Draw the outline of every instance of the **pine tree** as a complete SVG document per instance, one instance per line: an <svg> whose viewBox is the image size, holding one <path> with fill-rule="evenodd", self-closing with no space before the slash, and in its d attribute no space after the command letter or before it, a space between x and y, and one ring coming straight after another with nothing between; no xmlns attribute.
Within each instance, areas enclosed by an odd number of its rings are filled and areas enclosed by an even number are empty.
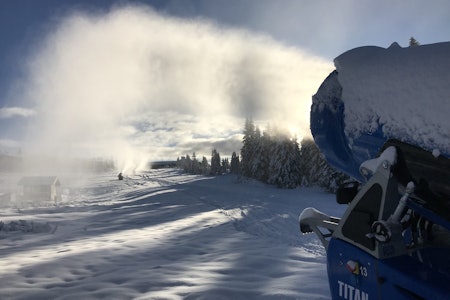
<svg viewBox="0 0 450 300"><path fill-rule="evenodd" d="M230 168L230 172L233 174L238 174L240 173L239 168L239 164L240 164L239 160L239 156L237 156L236 152L233 152L231 157Z"/></svg>
<svg viewBox="0 0 450 300"><path fill-rule="evenodd" d="M260 128L256 127L254 139L254 143L253 158L251 167L251 171L252 177L263 182L267 182L268 174L269 147L270 138L265 134L261 135Z"/></svg>
<svg viewBox="0 0 450 300"><path fill-rule="evenodd" d="M229 173L230 169L230 164L228 158L224 158L223 160L222 158L221 169L221 173L224 174Z"/></svg>
<svg viewBox="0 0 450 300"><path fill-rule="evenodd" d="M286 157L284 162L282 166L281 175L283 179L283 187L290 188L294 188L298 186L301 182L302 175L301 172L301 159L299 145L296 139L292 138L293 139L288 139L284 141L286 150Z"/></svg>
<svg viewBox="0 0 450 300"><path fill-rule="evenodd" d="M308 186L313 185L319 186L331 192L335 192L342 183L350 177L338 171L329 165L314 142L311 140L304 140L301 144L301 168L303 176L302 181L302 185Z"/></svg>
<svg viewBox="0 0 450 300"><path fill-rule="evenodd" d="M204 155L202 160L200 170L201 168L201 174L204 175L208 175L210 172L208 161L206 157Z"/></svg>
<svg viewBox="0 0 450 300"><path fill-rule="evenodd" d="M186 155L186 160L185 158L183 169L184 167L184 172L189 173L191 173L192 167L192 161L189 155Z"/></svg>
<svg viewBox="0 0 450 300"><path fill-rule="evenodd" d="M294 188L299 185L301 181L300 156L300 152L298 144L295 139L291 139L286 136L278 135L275 139L275 143L273 147L272 155L270 161L270 174L268 179L268 183L276 185L281 188Z"/></svg>
<svg viewBox="0 0 450 300"><path fill-rule="evenodd" d="M210 174L213 175L220 175L221 173L221 163L220 154L214 149L212 150L211 159L211 169Z"/></svg>
<svg viewBox="0 0 450 300"><path fill-rule="evenodd" d="M246 119L244 129L243 145L241 151L241 171L243 175L249 177L253 177L252 171L252 167L254 159L255 137L256 132L254 124L251 119Z"/></svg>
<svg viewBox="0 0 450 300"><path fill-rule="evenodd" d="M271 149L273 145L272 138L266 133L268 132L263 132L261 136L260 134L255 146L256 147L255 152L258 158L254 162L253 168L254 174L254 178L260 181L267 183L268 181L270 170L270 163Z"/></svg>
<svg viewBox="0 0 450 300"><path fill-rule="evenodd" d="M269 164L269 172L268 183L271 184L276 185L279 187L283 187L282 168L284 163L284 159L286 155L285 150L285 146L281 137L278 136L273 137L273 142L271 146L271 154Z"/></svg>
<svg viewBox="0 0 450 300"><path fill-rule="evenodd" d="M190 173L193 174L200 174L200 165L196 158L196 156L195 152L193 152L192 157L191 168Z"/></svg>
<svg viewBox="0 0 450 300"><path fill-rule="evenodd" d="M409 47L413 47L418 46L421 44L413 37L412 36L409 40Z"/></svg>

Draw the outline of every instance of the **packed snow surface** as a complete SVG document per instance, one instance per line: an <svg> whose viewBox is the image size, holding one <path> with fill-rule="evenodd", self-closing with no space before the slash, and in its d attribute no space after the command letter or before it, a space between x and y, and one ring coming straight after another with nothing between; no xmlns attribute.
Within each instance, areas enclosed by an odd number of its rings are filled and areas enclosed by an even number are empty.
<svg viewBox="0 0 450 300"><path fill-rule="evenodd" d="M450 122L448 121L450 112L450 42L443 42L434 44L403 48L394 42L388 49L372 46L360 47L346 52L336 58L334 62L338 73L338 80L342 88L342 98L345 103L345 132L350 141L355 138L359 137L361 133L374 132L380 125L385 136L392 137L411 143L431 151L435 149L446 155L450 155Z"/></svg>
<svg viewBox="0 0 450 300"><path fill-rule="evenodd" d="M0 299L264 299L329 299L325 252L315 235L301 236L299 232L298 215L306 207L313 206L328 214L340 216L346 207L335 204L334 196L317 189L305 189L283 190L233 176L207 177L184 175L173 169L165 169L146 172L127 177L122 181L116 180L116 174L90 175L81 180L61 177L63 196L58 206L16 207L3 207L0 211L0 220L6 224L46 224L52 228L44 231L0 230Z"/></svg>

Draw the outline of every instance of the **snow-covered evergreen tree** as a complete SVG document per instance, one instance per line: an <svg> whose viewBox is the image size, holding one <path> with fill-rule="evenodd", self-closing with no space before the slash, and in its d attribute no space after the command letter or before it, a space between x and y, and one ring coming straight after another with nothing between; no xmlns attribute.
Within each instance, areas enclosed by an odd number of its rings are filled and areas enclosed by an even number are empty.
<svg viewBox="0 0 450 300"><path fill-rule="evenodd" d="M254 124L251 119L246 119L244 129L243 145L241 151L241 171L243 175L249 177L253 177L252 171L252 167L254 159L255 137L256 132Z"/></svg>
<svg viewBox="0 0 450 300"><path fill-rule="evenodd" d="M300 184L302 175L300 165L300 153L299 146L296 140L287 137L287 136L281 135L277 136L273 145L272 155L270 161L270 174L268 179L268 183L276 185L282 188L294 188Z"/></svg>
<svg viewBox="0 0 450 300"><path fill-rule="evenodd" d="M210 174L213 175L220 175L221 173L221 163L220 154L214 149L212 150L211 159L211 169Z"/></svg>
<svg viewBox="0 0 450 300"><path fill-rule="evenodd" d="M409 40L409 47L413 47L418 46L421 44L413 37L412 36Z"/></svg>
<svg viewBox="0 0 450 300"><path fill-rule="evenodd" d="M261 134L260 130L257 126L255 132L254 145L253 158L251 171L252 177L259 180L263 182L267 182L268 178L269 163L270 147L270 137L266 134Z"/></svg>
<svg viewBox="0 0 450 300"><path fill-rule="evenodd" d="M286 139L284 142L286 150L285 164L282 164L281 176L283 179L282 183L282 187L293 188L297 187L301 182L302 175L301 172L301 159L299 145L296 139L292 138L293 139Z"/></svg>
<svg viewBox="0 0 450 300"><path fill-rule="evenodd" d="M317 185L331 192L335 192L341 183L348 179L348 176L338 171L329 165L314 142L309 139L302 141L301 146L301 168L303 176L301 183L306 186Z"/></svg>
<svg viewBox="0 0 450 300"><path fill-rule="evenodd" d="M230 164L228 158L224 158L223 160L222 158L221 167L221 173L224 174L229 173L230 169Z"/></svg>
<svg viewBox="0 0 450 300"><path fill-rule="evenodd" d="M267 183L275 185L280 186L281 180L281 171L282 157L284 152L282 148L282 144L280 140L278 139L273 139L271 145L271 153L269 163L269 170L268 174L269 174L268 178Z"/></svg>
<svg viewBox="0 0 450 300"><path fill-rule="evenodd" d="M240 165L239 156L237 156L236 152L233 152L231 157L230 168L230 172L234 174L239 174L240 172Z"/></svg>
<svg viewBox="0 0 450 300"><path fill-rule="evenodd" d="M192 162L190 156L188 155L187 154L184 162L183 168L186 173L190 173L192 169L191 166L192 166Z"/></svg>
<svg viewBox="0 0 450 300"><path fill-rule="evenodd" d="M193 174L200 174L200 164L196 158L196 155L194 151L192 155L192 160L190 173Z"/></svg>
<svg viewBox="0 0 450 300"><path fill-rule="evenodd" d="M207 158L204 155L203 157L200 168L201 170L201 174L204 175L208 175L210 172L210 170Z"/></svg>

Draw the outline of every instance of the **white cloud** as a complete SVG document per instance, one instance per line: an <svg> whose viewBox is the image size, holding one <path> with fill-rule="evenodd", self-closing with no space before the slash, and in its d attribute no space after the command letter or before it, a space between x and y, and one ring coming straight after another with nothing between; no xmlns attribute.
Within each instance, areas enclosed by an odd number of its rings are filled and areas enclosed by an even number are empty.
<svg viewBox="0 0 450 300"><path fill-rule="evenodd" d="M0 139L0 148L20 148L21 145L19 141L8 139Z"/></svg>
<svg viewBox="0 0 450 300"><path fill-rule="evenodd" d="M83 151L91 154L114 156L123 164L138 157L144 159L174 159L190 150L186 146L205 145L205 140L219 143L229 139L236 140L236 133L241 131L246 117L251 117L258 122L293 128L302 136L309 135L309 111L312 97L323 80L333 68L332 64L307 54L298 49L287 47L268 37L222 27L200 20L178 19L160 15L146 8L129 6L116 9L105 15L95 15L79 12L71 14L49 35L40 50L30 59L28 80L25 85L25 98L33 102L38 114L38 121L30 133L29 145L36 151ZM198 155L210 155L211 146Z"/></svg>
<svg viewBox="0 0 450 300"><path fill-rule="evenodd" d="M31 109L18 107L3 107L5 108L0 108L0 119L5 119L15 117L27 117L31 116L35 114L35 111Z"/></svg>

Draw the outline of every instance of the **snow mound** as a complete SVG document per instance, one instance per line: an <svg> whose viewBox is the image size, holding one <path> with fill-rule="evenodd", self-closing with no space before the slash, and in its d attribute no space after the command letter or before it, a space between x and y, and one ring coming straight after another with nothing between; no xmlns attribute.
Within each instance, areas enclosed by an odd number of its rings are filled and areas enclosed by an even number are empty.
<svg viewBox="0 0 450 300"><path fill-rule="evenodd" d="M338 80L342 88L342 98L345 104L345 133L350 142L365 133L370 133L381 129L384 136L400 139L428 150L438 149L442 153L450 154L450 123L448 117L450 110L450 42L439 43L414 47L402 48L395 43L386 49L379 47L369 46L352 49L337 57L334 61L338 75Z"/></svg>

